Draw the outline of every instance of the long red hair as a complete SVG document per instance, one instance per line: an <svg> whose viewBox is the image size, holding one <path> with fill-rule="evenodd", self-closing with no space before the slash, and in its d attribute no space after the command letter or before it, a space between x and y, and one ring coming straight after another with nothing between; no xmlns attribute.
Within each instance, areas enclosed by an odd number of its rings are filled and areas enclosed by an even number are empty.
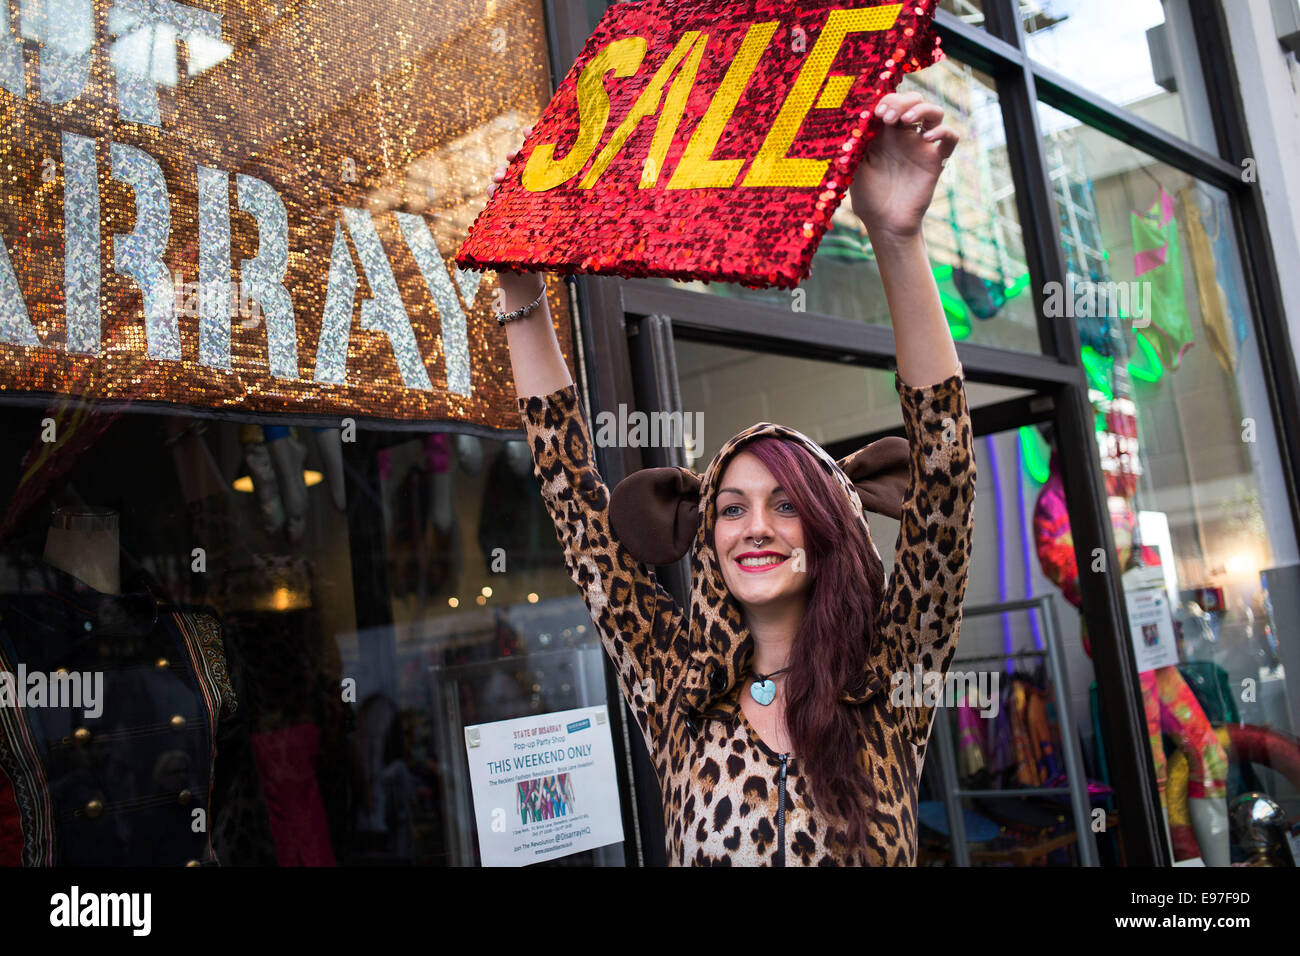
<svg viewBox="0 0 1300 956"><path fill-rule="evenodd" d="M798 442L763 435L744 443L739 450L753 452L785 491L802 524L809 591L805 614L793 643L784 688L786 726L802 773L809 781L816 804L845 823L844 837L850 849L866 846L868 822L879 813L872 773L861 763L862 741L868 731L866 708L839 700L845 691L861 691L866 679L878 594L883 593L883 569L843 491L820 461Z"/></svg>

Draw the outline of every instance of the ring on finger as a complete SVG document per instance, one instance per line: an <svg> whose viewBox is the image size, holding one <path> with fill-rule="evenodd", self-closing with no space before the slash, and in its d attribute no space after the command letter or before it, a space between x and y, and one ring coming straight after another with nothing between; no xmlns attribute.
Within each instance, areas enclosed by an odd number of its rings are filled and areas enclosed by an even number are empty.
<svg viewBox="0 0 1300 956"><path fill-rule="evenodd" d="M912 127L918 135L923 134L926 130L924 123L922 121L918 121L912 124L911 123Z"/></svg>

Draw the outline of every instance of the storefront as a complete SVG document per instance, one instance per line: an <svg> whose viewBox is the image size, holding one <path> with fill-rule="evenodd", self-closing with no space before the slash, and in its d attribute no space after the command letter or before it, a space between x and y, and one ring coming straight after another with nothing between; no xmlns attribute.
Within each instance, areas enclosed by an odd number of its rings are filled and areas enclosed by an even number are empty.
<svg viewBox="0 0 1300 956"><path fill-rule="evenodd" d="M490 277L459 272L451 261L500 162L545 104L606 5L573 0L417 3L145 5L84 0L57 21L22 3L0 23L5 205L0 220L0 483L0 672L88 677L80 700L0 707L0 864L653 865L664 862L656 781L544 509L522 434ZM902 84L938 103L962 137L927 219L926 242L964 368L981 458L974 570L959 657L1000 678L1013 720L973 720L959 708L925 768L926 862L1168 864L1158 780L1164 779L1175 856L1229 863L1250 857L1227 832L1249 793L1300 819L1294 748L1300 667L1296 485L1299 388L1262 216L1218 5L1193 1L1108 21L1105 41L1085 29L1105 18L1089 2L1053 15L1004 0L950 0L938 20L948 58ZM704 466L725 438L756 420L784 421L835 451L902 429L891 378L892 336L871 248L845 207L819 250L811 279L792 293L648 280L552 279L550 308L590 412L679 411L704 422L694 447L602 446L598 463L608 485L646 465ZM1147 627L1153 645L1176 640L1177 660L1131 650L1130 623L1163 593L1168 627ZM509 816L550 828L539 849L497 843ZM522 753L537 777L503 789L490 768ZM1062 791L1068 765L1099 785L1084 808ZM657 569L679 600L690 590L684 566ZM895 541L897 526L871 516L876 541ZM1007 788L1048 791L1031 804Z"/></svg>

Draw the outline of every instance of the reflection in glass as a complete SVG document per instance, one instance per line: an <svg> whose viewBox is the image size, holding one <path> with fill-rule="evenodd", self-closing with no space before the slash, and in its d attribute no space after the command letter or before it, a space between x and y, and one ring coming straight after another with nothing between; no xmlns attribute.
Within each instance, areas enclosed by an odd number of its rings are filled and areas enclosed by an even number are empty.
<svg viewBox="0 0 1300 956"><path fill-rule="evenodd" d="M1150 732L1151 753L1169 816L1175 859L1203 858L1210 866L1245 860L1244 835L1230 832L1228 806L1240 794L1264 787L1282 805L1296 808L1297 782L1258 767L1269 747L1249 745L1254 736L1292 731L1296 705L1282 661L1293 619L1278 619L1276 597L1294 588L1300 573L1262 368L1226 195L1050 108L1040 107L1070 279L1055 300L1078 325L1097 423L1096 431ZM1054 453L1050 472L1060 475Z"/></svg>
<svg viewBox="0 0 1300 956"><path fill-rule="evenodd" d="M41 767L48 786L19 774L19 785L48 798L57 819L52 843L31 849L33 863L98 865L254 864L259 865L476 865L479 861L464 736L467 725L606 704L603 651L580 596L574 594L524 443L443 432L423 436L364 432L360 441L342 441L340 430L92 412L77 429L57 409L6 409L0 419L7 440L0 583L0 671L103 673L102 713L85 716L77 706L0 712L0 765ZM555 860L551 865L622 865L622 845L614 844ZM43 419L51 414L68 433L59 455L37 460ZM189 826L194 808L209 814L211 838ZM23 747L23 727L46 748L44 757ZM16 825L0 806L0 828Z"/></svg>
<svg viewBox="0 0 1300 956"><path fill-rule="evenodd" d="M986 27L982 0L940 0L939 7L955 15L969 25L982 28Z"/></svg>
<svg viewBox="0 0 1300 956"><path fill-rule="evenodd" d="M1189 5L1158 0L1045 0L1020 4L1028 55L1092 92L1130 110L1155 125L1204 149L1217 152Z"/></svg>

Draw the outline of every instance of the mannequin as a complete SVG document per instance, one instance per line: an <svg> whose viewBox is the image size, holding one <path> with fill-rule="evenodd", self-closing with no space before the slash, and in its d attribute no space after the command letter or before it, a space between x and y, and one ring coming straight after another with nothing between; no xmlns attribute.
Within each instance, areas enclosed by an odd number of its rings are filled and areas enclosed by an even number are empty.
<svg viewBox="0 0 1300 956"><path fill-rule="evenodd" d="M482 470L484 461L484 453L481 442L477 437L466 434L457 434L455 438L455 446L457 457L463 471L471 477L477 476Z"/></svg>
<svg viewBox="0 0 1300 956"><path fill-rule="evenodd" d="M101 593L120 595L119 516L113 509L90 506L66 506L55 510L47 536L43 557L44 561L74 576Z"/></svg>
<svg viewBox="0 0 1300 956"><path fill-rule="evenodd" d="M201 865L217 863L217 844L237 863L249 852L250 820L266 811L254 793L239 802L234 787L254 780L246 725L237 719L238 701L217 611L207 606L169 602L123 573L119 548L119 514L111 508L72 505L55 509L41 562L15 589L0 591L0 668L45 674L98 675L104 704L98 713L59 704L0 713L0 866L113 866ZM197 811L207 814L208 827L194 828Z"/></svg>
<svg viewBox="0 0 1300 956"><path fill-rule="evenodd" d="M346 510L346 494L345 490L341 431L337 428L318 427L314 429L317 444L324 466L326 480L332 500L337 510L342 511Z"/></svg>

